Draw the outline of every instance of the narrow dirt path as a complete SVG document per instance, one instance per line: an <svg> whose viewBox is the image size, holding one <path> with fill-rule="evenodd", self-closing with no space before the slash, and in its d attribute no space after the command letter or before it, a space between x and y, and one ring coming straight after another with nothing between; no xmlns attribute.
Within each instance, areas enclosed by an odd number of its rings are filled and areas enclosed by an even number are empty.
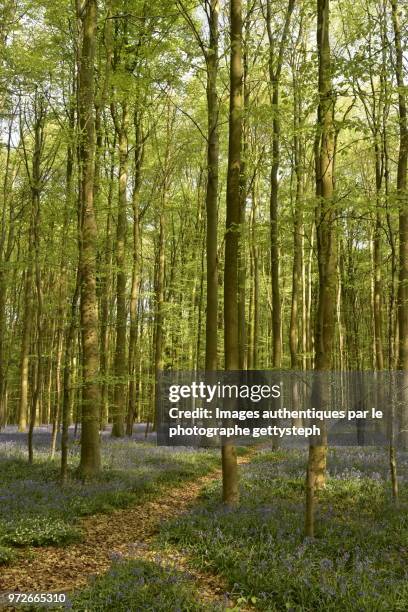
<svg viewBox="0 0 408 612"><path fill-rule="evenodd" d="M152 544L152 539L157 533L161 523L183 514L197 502L200 493L205 486L221 477L221 470L217 470L194 481L185 482L176 488L168 489L156 499L105 515L101 514L81 519L80 526L84 532L83 542L62 548L46 547L25 549L24 554L18 562L10 567L3 568L0 573L0 591L32 592L71 591L85 586L90 576L105 573L109 568L115 555L136 559L155 559L157 552ZM160 551L162 561L184 571L188 571L197 581L197 595L200 595L204 602L219 601L227 589L225 582L221 577L197 572L188 567L188 560L175 549L164 552ZM248 463L256 449L238 459L239 464Z"/></svg>

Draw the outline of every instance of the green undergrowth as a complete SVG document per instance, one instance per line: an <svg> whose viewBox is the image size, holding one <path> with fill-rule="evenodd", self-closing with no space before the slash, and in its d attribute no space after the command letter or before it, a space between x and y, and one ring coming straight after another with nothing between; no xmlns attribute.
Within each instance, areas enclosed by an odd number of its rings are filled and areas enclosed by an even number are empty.
<svg viewBox="0 0 408 612"><path fill-rule="evenodd" d="M19 547L31 546L36 547L49 545L54 546L62 546L81 540L81 531L61 519L41 517L33 517L31 516L24 519L12 520L0 524L1 534L1 541L8 546Z"/></svg>
<svg viewBox="0 0 408 612"><path fill-rule="evenodd" d="M8 565L15 560L16 556L16 554L14 550L7 546L1 545L0 546L0 566L3 565Z"/></svg>
<svg viewBox="0 0 408 612"><path fill-rule="evenodd" d="M227 580L230 590L244 601L251 601L256 609L274 612L291 610L295 612L335 611L356 612L395 612L408 610L408 493L404 478L407 468L407 456L400 457L401 497L398 507L393 504L387 479L387 457L385 451L373 449L335 449L329 455L330 476L326 489L320 496L316 519L317 537L313 540L304 538L304 474L306 454L302 451L261 452L249 464L241 467L241 501L236 509L227 509L220 504L220 482L211 483L203 493L199 506L189 513L164 526L159 537L163 546L170 545L186 551L198 569L220 574Z"/></svg>
<svg viewBox="0 0 408 612"><path fill-rule="evenodd" d="M62 546L81 539L82 534L77 522L80 517L110 512L146 501L161 495L166 489L203 476L220 466L220 451L163 448L131 440L105 440L102 444L103 469L97 479L84 485L74 477L79 459L78 446L74 445L70 453L68 482L62 487L59 482L59 459L50 460L48 449L36 449L34 465L29 465L19 445L15 445L2 454L0 449L0 468L3 476L0 488L0 563L10 563L14 557L5 552L16 547L53 545Z"/></svg>
<svg viewBox="0 0 408 612"><path fill-rule="evenodd" d="M159 559L155 562L147 561L115 561L108 573L93 580L85 590L71 596L72 610L80 612L100 612L108 610L113 610L119 612L136 611L163 612L200 612L222 610L223 606L199 603L197 596L197 588L189 575L176 570L174 567L166 566Z"/></svg>

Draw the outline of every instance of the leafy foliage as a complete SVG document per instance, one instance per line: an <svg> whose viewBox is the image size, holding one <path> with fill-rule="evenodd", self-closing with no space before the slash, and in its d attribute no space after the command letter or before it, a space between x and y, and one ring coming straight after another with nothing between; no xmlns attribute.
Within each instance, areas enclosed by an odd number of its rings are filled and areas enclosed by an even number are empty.
<svg viewBox="0 0 408 612"><path fill-rule="evenodd" d="M16 555L14 550L6 546L0 545L0 566L3 565L7 565L13 561L14 561Z"/></svg>
<svg viewBox="0 0 408 612"><path fill-rule="evenodd" d="M105 575L96 579L87 589L72 598L72 602L74 610L89 611L112 609L119 611L135 610L156 612L174 610L189 612L212 611L220 608L204 606L198 602L188 575L179 572L173 568L146 561L125 561L114 563L110 571Z"/></svg>
<svg viewBox="0 0 408 612"><path fill-rule="evenodd" d="M50 517L27 517L27 518L3 523L2 527L3 535L1 539L6 544L19 547L30 546L63 545L71 543L80 539L80 532L76 529L61 520Z"/></svg>

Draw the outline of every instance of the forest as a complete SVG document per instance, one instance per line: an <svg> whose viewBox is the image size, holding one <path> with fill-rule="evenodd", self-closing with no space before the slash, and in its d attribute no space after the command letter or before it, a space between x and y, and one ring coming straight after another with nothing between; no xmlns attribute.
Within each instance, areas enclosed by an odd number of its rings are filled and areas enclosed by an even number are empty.
<svg viewBox="0 0 408 612"><path fill-rule="evenodd" d="M395 611L408 609L408 110L408 3L396 0L0 0L0 602L6 609L143 610ZM218 372L314 374L310 399L318 409L353 409L324 382L326 374L370 376L387 382L391 394L376 397L388 406L387 443L380 444L357 435L358 445L330 445L326 428L301 448L273 436L245 447L225 439L220 449L156 445L161 373L200 372L211 378ZM293 383L290 404L301 408L305 392Z"/></svg>

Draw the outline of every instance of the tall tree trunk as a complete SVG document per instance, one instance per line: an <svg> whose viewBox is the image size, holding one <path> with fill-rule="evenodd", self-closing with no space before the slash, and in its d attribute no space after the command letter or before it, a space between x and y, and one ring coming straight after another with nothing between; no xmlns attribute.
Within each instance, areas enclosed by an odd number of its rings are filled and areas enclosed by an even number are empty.
<svg viewBox="0 0 408 612"><path fill-rule="evenodd" d="M28 396L29 374L29 358L30 342L32 326L32 316L33 304L32 291L33 281L32 283L33 274L31 257L32 249L31 229L28 244L28 264L25 272L24 291L24 306L22 336L20 358L20 393L18 413L18 428L20 432L25 431L27 426L28 410Z"/></svg>
<svg viewBox="0 0 408 612"><path fill-rule="evenodd" d="M120 127L116 118L115 123L118 134L119 158L119 186L116 243L116 265L117 269L116 276L116 344L114 360L114 370L115 378L112 437L123 437L125 433L125 423L128 364L126 358L126 326L127 322L126 301L126 273L125 266L127 222L127 187L128 165L128 109L126 103L122 103L122 114Z"/></svg>
<svg viewBox="0 0 408 612"><path fill-rule="evenodd" d="M299 84L295 76L293 80L294 100L294 169L296 177L296 183L295 204L293 214L293 252L292 275L292 293L290 319L289 334L289 343L291 359L291 369L298 369L299 324L298 320L299 304L301 293L302 253L302 226L303 204L304 178L304 148L302 135L300 134L301 127L302 105L299 92Z"/></svg>
<svg viewBox="0 0 408 612"><path fill-rule="evenodd" d="M79 112L80 144L79 153L81 168L81 198L80 223L80 239L79 243L81 282L80 301L82 352L82 369L83 385L82 389L81 454L79 472L84 480L98 473L101 465L99 431L100 411L100 391L98 379L99 371L98 320L98 307L96 289L96 272L97 228L93 198L95 138L94 95L94 68L97 22L97 0L87 0L83 8L81 17L83 34L79 72Z"/></svg>
<svg viewBox="0 0 408 612"><path fill-rule="evenodd" d="M318 80L319 100L316 145L316 194L317 198L316 217L316 225L319 286L317 312L315 324L315 366L316 376L313 383L312 396L312 405L325 409L329 399L329 387L320 373L331 370L332 362L333 342L335 329L337 252L336 243L333 200L334 182L333 168L334 162L334 101L332 89L331 60L329 37L329 19L330 15L329 0L317 0L317 44L319 65ZM327 435L324 422L318 421L322 433L316 440L312 440L309 449L306 491L306 536L314 537L314 511L316 490L324 486L326 469L327 443Z"/></svg>
<svg viewBox="0 0 408 612"><path fill-rule="evenodd" d="M226 204L225 261L224 272L224 336L225 370L239 370L239 337L238 304L239 287L238 278L240 212L240 180L241 158L242 122L242 7L241 0L230 0L230 36L231 44L230 67L229 141ZM237 460L235 446L228 440L223 443L222 452L223 498L224 503L231 504L237 503L239 498Z"/></svg>
<svg viewBox="0 0 408 612"><path fill-rule="evenodd" d="M382 230L381 215L381 192L383 172L382 173L381 152L378 142L375 142L375 170L376 192L376 207L375 224L373 240L373 270L374 274L373 297L374 333L375 357L375 365L377 370L383 370L384 365L382 332L382 301L381 248L381 234Z"/></svg>
<svg viewBox="0 0 408 612"><path fill-rule="evenodd" d="M75 332L75 322L70 320L68 326L69 331L64 333L65 303L67 296L67 260L65 250L65 239L69 226L71 208L74 202L73 191L74 151L72 141L67 148L66 177L66 193L64 221L60 264L62 277L60 281L57 341L57 415L55 431L53 430L51 449L51 457L55 454L57 432L59 428L59 420L62 424L61 441L61 482L66 481L67 471L68 439L70 387L70 372L72 357L71 351ZM75 132L75 110L71 95L71 101L69 111L69 136L73 140ZM75 316L79 290L78 273L77 269L75 285L75 308L72 316ZM61 379L61 369L62 371L62 382ZM73 89L76 87L74 82Z"/></svg>
<svg viewBox="0 0 408 612"><path fill-rule="evenodd" d="M25 431L27 426L28 408L29 403L28 396L30 360L29 356L33 323L34 306L33 291L34 261L38 268L38 219L40 203L41 183L41 157L43 149L44 109L44 102L42 97L36 90L34 105L35 122L34 127L34 147L30 172L22 127L21 131L26 167L31 189L31 200L27 259L27 266L25 278L24 301L24 310L20 365L20 390L19 413L19 431Z"/></svg>
<svg viewBox="0 0 408 612"><path fill-rule="evenodd" d="M270 235L272 307L272 367L277 369L281 367L282 335L281 304L279 270L279 230L278 225L279 187L280 147L279 86L284 56L291 18L295 4L295 0L289 0L287 7L284 26L278 49L277 57L275 57L275 35L272 24L272 11L271 0L267 0L266 9L266 21L269 44L268 66L271 91L272 113L272 162L270 180Z"/></svg>
<svg viewBox="0 0 408 612"><path fill-rule="evenodd" d="M112 284L112 276L113 238L111 229L112 221L113 182L115 165L114 162L114 155L116 140L115 138L112 145L109 178L109 185L107 203L107 212L105 236L105 240L103 264L104 268L100 283L100 362L101 384L101 413L100 417L101 425L101 429L107 429L109 418L109 356L110 352L109 325L109 320Z"/></svg>
<svg viewBox="0 0 408 612"><path fill-rule="evenodd" d="M163 313L164 301L165 271L165 211L166 187L163 187L162 201L158 221L158 237L156 251L155 276L155 310L154 333L153 363L154 371L154 381L155 391L157 388L157 383L160 373L163 368L163 341L164 331L163 327L164 321ZM156 411L158 399L154 391L154 397L153 408L155 411L153 419L153 425L156 426Z"/></svg>
<svg viewBox="0 0 408 612"><path fill-rule="evenodd" d="M134 182L132 198L133 224L133 248L132 277L130 299L130 325L129 348L128 366L129 374L129 393L127 427L127 435L132 435L133 429L133 424L136 413L137 367L137 359L138 351L137 347L138 331L138 298L140 279L140 257L139 253L140 245L139 199L140 195L141 179L141 169L143 157L144 145L142 132L141 119L136 110L134 118L135 136Z"/></svg>
<svg viewBox="0 0 408 612"><path fill-rule="evenodd" d="M298 355L299 345L299 305L301 296L302 258L302 240L304 181L304 145L301 133L302 109L302 101L300 95L300 85L295 74L293 78L294 104L294 173L296 177L296 188L293 215L293 251L292 274L292 289L289 330L289 343L292 371L300 367ZM291 383L292 404L293 410L297 410L299 406L299 382L295 379ZM293 419L293 425L302 426L302 419Z"/></svg>
<svg viewBox="0 0 408 612"><path fill-rule="evenodd" d="M164 315L165 293L166 237L166 213L168 193L171 170L170 166L172 145L172 128L175 118L175 113L170 111L170 102L167 100L166 119L166 146L162 169L162 180L160 208L158 212L157 227L156 231L157 237L155 268L155 306L153 360L154 377L153 406L154 411L153 426L155 429L156 423L157 407L158 399L156 392L158 378L164 364Z"/></svg>
<svg viewBox="0 0 408 612"><path fill-rule="evenodd" d="M39 403L42 383L43 363L42 353L43 339L43 320L42 318L43 302L39 256L40 240L39 232L40 224L40 203L39 192L38 190L35 198L36 206L34 212L34 255L35 277L35 282L37 301L36 323L37 331L36 347L37 357L35 380L34 390L31 401L31 411L28 438L29 463L33 464L33 433L36 422L37 415L39 411Z"/></svg>
<svg viewBox="0 0 408 612"><path fill-rule="evenodd" d="M212 371L217 369L218 292L217 230L218 226L218 178L219 156L219 136L218 132L219 108L217 92L218 56L218 43L219 33L218 29L219 7L219 0L211 0L209 8L209 50L206 55L207 77L208 140L207 151L206 221L206 269L207 285L206 308L206 333L205 366L206 371Z"/></svg>
<svg viewBox="0 0 408 612"><path fill-rule="evenodd" d="M248 358L248 369L257 369L258 363L258 342L259 320L259 248L257 244L256 228L257 224L257 177L255 176L253 181L252 190L251 230L251 239L250 241L252 282L251 293L251 305L249 319L249 335Z"/></svg>
<svg viewBox="0 0 408 612"><path fill-rule="evenodd" d="M42 293L40 263L40 196L42 187L41 164L41 156L43 151L44 141L44 122L45 118L44 103L43 97L36 92L35 99L35 115L34 138L35 142L32 163L32 171L30 176L31 188L31 213L30 242L32 246L33 263L29 262L29 266L33 265L37 301L36 316L36 328L37 336L35 344L36 348L37 358L31 404L28 439L29 462L33 463L33 432L36 421L42 382L42 345L43 341L42 316ZM32 315L34 312L33 303L31 303Z"/></svg>
<svg viewBox="0 0 408 612"><path fill-rule="evenodd" d="M398 90L398 100L399 130L400 136L397 175L397 194L399 205L399 267L398 290L398 320L399 332L398 369L404 372L400 380L401 392L401 407L399 440L405 451L408 447L408 319L408 218L407 185L408 150L408 124L404 74L402 39L398 10L398 4L396 0L391 0L392 18L395 46L395 67Z"/></svg>
<svg viewBox="0 0 408 612"><path fill-rule="evenodd" d="M274 109L273 128L272 156L270 206L270 230L271 252L272 311L272 368L279 368L281 364L281 347L282 343L281 332L281 304L279 274L279 242L278 219L278 195L279 181L278 177L279 165L279 152L280 144L279 139L280 123L278 117L278 108L279 94L278 83L273 82L272 107Z"/></svg>
<svg viewBox="0 0 408 612"><path fill-rule="evenodd" d="M248 75L248 45L250 22L250 12L248 10L244 26L243 49L243 83L242 136L242 143L240 175L240 220L238 254L238 299L239 353L239 370L246 370L248 366L247 332L246 321L246 205L248 184L247 171L248 141L249 124L248 113L250 98L250 93L247 79Z"/></svg>
<svg viewBox="0 0 408 612"><path fill-rule="evenodd" d="M7 369L5 364L6 312L6 295L8 282L5 268L10 259L11 254L10 243L10 236L13 232L14 221L12 213L13 209L11 193L12 192L14 179L17 171L17 166L13 169L10 162L11 150L11 142L13 130L13 122L14 116L11 117L9 125L7 141L7 149L3 183L3 198L1 215L0 238L0 429L5 424L7 413L7 408L5 399L6 391L6 375ZM8 207L10 207L9 229L7 233L6 220ZM10 177L10 170L13 171ZM8 241L6 239L8 232Z"/></svg>

